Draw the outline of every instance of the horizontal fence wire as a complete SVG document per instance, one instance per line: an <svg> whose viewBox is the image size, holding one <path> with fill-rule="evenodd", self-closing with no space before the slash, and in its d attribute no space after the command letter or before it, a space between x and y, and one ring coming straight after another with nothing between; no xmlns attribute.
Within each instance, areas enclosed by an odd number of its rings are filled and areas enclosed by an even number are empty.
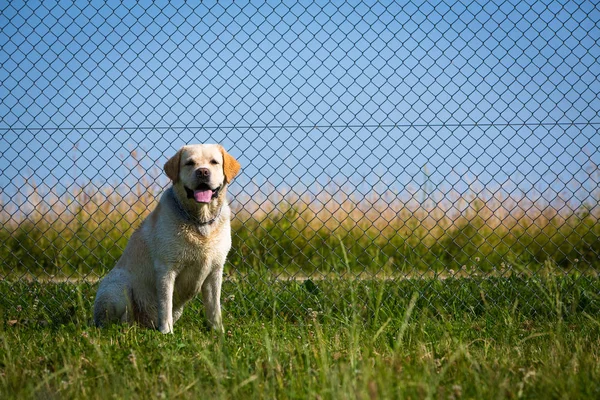
<svg viewBox="0 0 600 400"><path fill-rule="evenodd" d="M243 312L270 315L276 302L281 316L297 319L299 309L311 314L368 298L368 291L381 291L380 305L365 303L366 311L406 304L415 290L420 295L417 307L432 306L439 314L449 310L512 307L515 298L534 313L539 279L559 279L557 285L580 287L576 307L588 311L600 308L598 274L600 267L600 9L597 1L420 1L398 2L321 1L291 2L253 1L67 2L10 1L0 4L0 278L4 290L21 294L0 299L2 307L12 312L32 304L50 319L66 315L77 305L80 287L87 288L83 301L90 305L98 281L115 265L132 233L155 206L170 183L161 167L185 143L220 143L241 162L242 172L230 186L233 245L225 270L224 304L240 295L249 306ZM54 299L39 304L42 292Z"/></svg>

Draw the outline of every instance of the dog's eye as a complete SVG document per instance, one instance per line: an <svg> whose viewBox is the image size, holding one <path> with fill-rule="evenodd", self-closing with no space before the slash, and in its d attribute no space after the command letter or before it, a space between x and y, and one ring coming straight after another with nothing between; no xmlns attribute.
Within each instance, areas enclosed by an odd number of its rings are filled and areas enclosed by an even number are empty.
<svg viewBox="0 0 600 400"><path fill-rule="evenodd" d="M190 160L186 162L185 165L188 166L192 166L196 163L192 160Z"/></svg>
<svg viewBox="0 0 600 400"><path fill-rule="evenodd" d="M213 165L217 165L219 164L218 161L217 161L213 159L214 160L212 160L209 162Z"/></svg>

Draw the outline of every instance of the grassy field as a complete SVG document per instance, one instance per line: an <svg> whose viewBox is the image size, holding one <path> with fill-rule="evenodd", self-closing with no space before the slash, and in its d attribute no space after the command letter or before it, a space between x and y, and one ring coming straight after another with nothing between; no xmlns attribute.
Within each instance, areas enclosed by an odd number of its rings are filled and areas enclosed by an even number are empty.
<svg viewBox="0 0 600 400"><path fill-rule="evenodd" d="M115 325L102 331L89 325L95 285L83 284L1 283L0 398L312 398L319 399L434 398L599 398L600 390L600 281L596 278L550 276L467 279L382 281L265 282L251 279L226 282L224 298L224 321L227 333L220 335L205 329L199 300L192 302L170 336L134 326Z"/></svg>
<svg viewBox="0 0 600 400"><path fill-rule="evenodd" d="M114 326L100 331L90 324L96 281L114 266L133 230L155 205L160 190L144 181L134 188L76 188L65 195L37 194L35 187L25 194L31 211L25 215L11 204L2 204L0 243L0 398L303 398L326 399L426 398L447 399L470 398L600 398L600 211L598 198L587 204L545 204L521 198L483 198L465 193L440 203L402 201L392 193L355 200L326 193L320 198L287 197L274 200L251 198L262 205L255 210L243 198L232 223L233 239L223 296L225 335L216 334L205 329L200 300L193 300L169 337L134 326Z"/></svg>

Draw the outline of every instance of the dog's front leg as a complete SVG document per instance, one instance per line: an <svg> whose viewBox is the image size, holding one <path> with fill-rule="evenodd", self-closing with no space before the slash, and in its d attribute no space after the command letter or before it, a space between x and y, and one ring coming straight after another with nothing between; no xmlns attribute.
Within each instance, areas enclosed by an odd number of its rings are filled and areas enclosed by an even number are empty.
<svg viewBox="0 0 600 400"><path fill-rule="evenodd" d="M222 280L222 266L219 266L212 271L207 277L203 283L202 290L203 301L206 313L207 320L212 328L220 332L224 331L222 323L220 300Z"/></svg>
<svg viewBox="0 0 600 400"><path fill-rule="evenodd" d="M176 273L171 269L165 266L159 266L157 269L157 280L156 280L158 304L158 330L162 333L166 334L169 333L173 333L173 296Z"/></svg>

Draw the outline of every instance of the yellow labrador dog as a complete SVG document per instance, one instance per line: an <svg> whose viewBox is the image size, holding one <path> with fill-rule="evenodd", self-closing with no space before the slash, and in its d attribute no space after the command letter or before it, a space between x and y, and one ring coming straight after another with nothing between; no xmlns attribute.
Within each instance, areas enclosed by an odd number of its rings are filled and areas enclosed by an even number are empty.
<svg viewBox="0 0 600 400"><path fill-rule="evenodd" d="M181 315L185 304L201 291L208 321L212 328L222 332L220 301L223 266L231 246L230 217L231 212L226 199L227 186L240 170L240 164L219 145L209 144L183 146L165 165L164 169L173 184L162 196L158 205L133 234L116 266L100 283L94 306L94 321L98 327L110 322L135 322L157 329L163 333L172 333L174 324Z"/></svg>

